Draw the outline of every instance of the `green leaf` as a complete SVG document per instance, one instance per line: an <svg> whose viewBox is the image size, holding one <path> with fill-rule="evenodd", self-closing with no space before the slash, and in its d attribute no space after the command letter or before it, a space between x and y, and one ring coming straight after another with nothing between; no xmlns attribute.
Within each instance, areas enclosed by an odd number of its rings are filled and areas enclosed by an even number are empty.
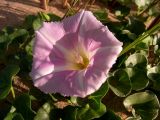
<svg viewBox="0 0 160 120"><path fill-rule="evenodd" d="M139 53L135 53L135 54L130 55L126 61L125 62L126 67L132 68L133 67L144 68L145 69L147 65L147 60L145 56Z"/></svg>
<svg viewBox="0 0 160 120"><path fill-rule="evenodd" d="M148 14L152 16L156 16L160 15L160 6L159 8L160 4L158 0L158 3L153 6L150 8L148 13L150 13Z"/></svg>
<svg viewBox="0 0 160 120"><path fill-rule="evenodd" d="M125 120L142 120L140 116L135 116L137 117L129 117Z"/></svg>
<svg viewBox="0 0 160 120"><path fill-rule="evenodd" d="M19 113L10 113L3 119L6 120L24 120L23 116Z"/></svg>
<svg viewBox="0 0 160 120"><path fill-rule="evenodd" d="M126 68L126 72L127 72L131 81L132 89L134 90L138 90L136 91L141 90L147 87L149 83L149 79L147 77L146 71L144 69L140 69L136 67L132 68Z"/></svg>
<svg viewBox="0 0 160 120"><path fill-rule="evenodd" d="M101 116L106 112L106 108L104 104L100 103L99 108L95 108L97 107L93 106L94 104L93 102L93 105L90 105L90 103L86 103L85 105L81 106L68 106L63 109L64 110L59 113L63 114L61 116L62 120L91 120L95 118L99 118Z"/></svg>
<svg viewBox="0 0 160 120"><path fill-rule="evenodd" d="M14 113L14 116L12 120L25 120L21 114L20 113L16 113L15 115Z"/></svg>
<svg viewBox="0 0 160 120"><path fill-rule="evenodd" d="M151 3L152 3L153 0L135 0L135 2L139 9L142 9L146 7Z"/></svg>
<svg viewBox="0 0 160 120"><path fill-rule="evenodd" d="M109 86L114 93L118 96L123 97L127 96L131 91L131 82L127 73L125 70L120 69L116 71L115 71L113 76L109 77L108 80Z"/></svg>
<svg viewBox="0 0 160 120"><path fill-rule="evenodd" d="M84 104L86 105L81 107L83 108L77 109L77 114L78 112L77 118L81 119L82 120L87 119L85 120L90 120L94 118L98 118L103 115L106 111L106 108L104 104L102 103L101 102L102 98L105 96L109 89L108 84L106 81L101 87L99 90L92 94L88 97L88 101L87 103L89 104Z"/></svg>
<svg viewBox="0 0 160 120"><path fill-rule="evenodd" d="M160 28L160 23L157 24L149 30L143 34L139 36L136 40L123 49L119 56L120 56L127 52L141 42L147 37L151 35L155 32L159 30Z"/></svg>
<svg viewBox="0 0 160 120"><path fill-rule="evenodd" d="M0 35L0 49L2 49L4 53L8 50L9 52L10 48L14 49L10 51L16 51L19 46L18 45L24 41L24 40L28 38L29 34L27 30L23 29L13 29L12 32L8 33L10 34L7 33L3 33L3 35ZM10 44L15 42L15 44L16 48L12 48L15 46L13 45L9 47ZM22 39L19 39L20 38Z"/></svg>
<svg viewBox="0 0 160 120"><path fill-rule="evenodd" d="M135 49L138 50L146 50L147 51L149 46L153 40L153 37L149 36L145 38L142 42L135 46Z"/></svg>
<svg viewBox="0 0 160 120"><path fill-rule="evenodd" d="M93 120L106 120L107 117L107 120L121 120L121 118L114 113L114 112L110 110L106 110L108 111L101 117Z"/></svg>
<svg viewBox="0 0 160 120"><path fill-rule="evenodd" d="M48 16L49 16L51 21L60 21L61 19L62 18L52 13L49 13Z"/></svg>
<svg viewBox="0 0 160 120"><path fill-rule="evenodd" d="M27 94L23 94L21 95L15 99L14 104L13 102L13 106L17 109L16 110L17 113L21 113L23 117L27 120L33 120L35 113L31 108L31 100L29 95Z"/></svg>
<svg viewBox="0 0 160 120"><path fill-rule="evenodd" d="M123 18L128 15L130 11L130 8L126 6L118 6L113 10L115 11L115 15L120 18L121 18L125 19Z"/></svg>
<svg viewBox="0 0 160 120"><path fill-rule="evenodd" d="M131 0L116 0L119 2L123 5L126 5L131 3Z"/></svg>
<svg viewBox="0 0 160 120"><path fill-rule="evenodd" d="M9 113L7 115L4 119L5 120L24 120L23 116L19 113L14 112L16 111L15 107L12 106L10 109Z"/></svg>
<svg viewBox="0 0 160 120"><path fill-rule="evenodd" d="M53 105L51 103L47 102L38 110L38 111L35 117L34 116L34 120L50 120L51 112L53 108ZM53 114L52 115L53 117Z"/></svg>
<svg viewBox="0 0 160 120"><path fill-rule="evenodd" d="M74 106L68 106L64 108L62 112L63 115L61 115L62 120L77 120L77 118L76 118L78 113L77 112L78 107Z"/></svg>
<svg viewBox="0 0 160 120"><path fill-rule="evenodd" d="M14 28L10 26L7 26L3 28L2 31L3 32L8 35L9 34L13 33L14 32Z"/></svg>
<svg viewBox="0 0 160 120"><path fill-rule="evenodd" d="M88 97L88 99L96 99L100 101L107 93L109 89L108 84L106 81L105 83L103 83L101 87L95 92Z"/></svg>
<svg viewBox="0 0 160 120"><path fill-rule="evenodd" d="M42 25L43 22L41 18L36 18L33 22L33 28L34 30L38 30Z"/></svg>
<svg viewBox="0 0 160 120"><path fill-rule="evenodd" d="M126 67L126 72L127 72L131 81L132 89L135 90L139 90L143 89L148 86L149 82L149 80L148 80L146 72L147 60L145 56L139 53L135 53L135 54L130 55L126 61L125 60L125 64L127 68Z"/></svg>
<svg viewBox="0 0 160 120"><path fill-rule="evenodd" d="M99 10L93 13L96 18L102 22L106 22L107 20L107 13L105 9L103 10Z"/></svg>
<svg viewBox="0 0 160 120"><path fill-rule="evenodd" d="M154 67L148 69L147 74L148 78L153 81L153 85L154 89L159 90L160 90L160 65L158 65Z"/></svg>
<svg viewBox="0 0 160 120"><path fill-rule="evenodd" d="M34 15L29 15L25 18L24 23L24 27L27 29L32 29L33 22L37 17Z"/></svg>
<svg viewBox="0 0 160 120"><path fill-rule="evenodd" d="M157 97L153 92L149 91L144 91L146 92L141 92L133 94L129 96L125 99L123 103L126 108L128 111L132 111L133 114L134 112L134 116L140 115L142 119L143 120L152 120L156 118L158 114L159 108L160 107L159 102Z"/></svg>
<svg viewBox="0 0 160 120"><path fill-rule="evenodd" d="M0 33L0 44L5 42L9 42L10 41L10 37L8 35L4 34L1 35Z"/></svg>
<svg viewBox="0 0 160 120"><path fill-rule="evenodd" d="M93 105L93 107L99 108L99 107L101 103L102 98L106 95L109 89L108 82L107 81L103 84L102 85L99 90L98 90L89 96L88 97L88 98L90 105Z"/></svg>
<svg viewBox="0 0 160 120"><path fill-rule="evenodd" d="M79 104L81 101L80 107L78 107L75 111L76 113L76 117L74 118L81 120L90 120L95 118L99 118L101 116L106 112L106 108L104 104L102 103L101 102L102 98L105 96L108 91L109 87L108 89L108 85L107 80L101 87L99 90L87 97L89 98L87 100L81 99L78 100L80 101Z"/></svg>
<svg viewBox="0 0 160 120"><path fill-rule="evenodd" d="M4 99L9 93L12 85L12 77L18 73L20 69L17 65L8 65L7 67L3 69L0 73L0 99Z"/></svg>
<svg viewBox="0 0 160 120"><path fill-rule="evenodd" d="M94 107L92 106L89 105L91 104L87 104L80 109L77 109L77 117L76 118L80 120L90 120L95 118L99 118L101 116L106 112L106 108L104 104L100 103L99 108L95 109L95 105Z"/></svg>
<svg viewBox="0 0 160 120"><path fill-rule="evenodd" d="M67 108L61 109L55 108L53 102L50 101L46 102L46 103L41 106L43 107L40 107L35 117L34 116L34 120L59 120L61 118L65 117L66 114L67 118L70 118L70 115L74 114L73 113L71 114L62 113L65 111L66 113L65 109ZM65 120L64 118L63 120Z"/></svg>
<svg viewBox="0 0 160 120"><path fill-rule="evenodd" d="M28 36L28 31L25 29L15 29L13 33L9 35L10 39L13 40L18 37L23 36Z"/></svg>
<svg viewBox="0 0 160 120"><path fill-rule="evenodd" d="M50 21L50 16L47 14L43 12L39 12L38 14L40 18L44 21Z"/></svg>
<svg viewBox="0 0 160 120"><path fill-rule="evenodd" d="M144 31L145 33L145 27L146 29L144 22L134 17L130 17L129 19L129 23L127 27L131 32L137 34L135 35L139 35L143 33Z"/></svg>

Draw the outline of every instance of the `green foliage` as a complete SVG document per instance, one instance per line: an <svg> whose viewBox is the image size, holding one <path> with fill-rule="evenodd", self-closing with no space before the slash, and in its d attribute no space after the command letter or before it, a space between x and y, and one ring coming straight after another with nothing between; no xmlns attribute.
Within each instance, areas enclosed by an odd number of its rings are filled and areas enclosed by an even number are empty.
<svg viewBox="0 0 160 120"><path fill-rule="evenodd" d="M145 7L149 6L152 2L154 0L135 0L135 2L139 9L143 9Z"/></svg>
<svg viewBox="0 0 160 120"><path fill-rule="evenodd" d="M37 112L36 117L35 115L34 120L50 120L51 118L51 113L53 109L53 105L49 102L46 102ZM52 116L54 116L53 113ZM55 116L56 116L56 115L55 114ZM55 118L54 117L54 119L55 119Z"/></svg>
<svg viewBox="0 0 160 120"><path fill-rule="evenodd" d="M131 68L135 67L140 68L144 68L144 71L146 69L147 61L146 57L143 55L139 53L135 53L135 54L130 55L126 61L125 62L126 67Z"/></svg>
<svg viewBox="0 0 160 120"><path fill-rule="evenodd" d="M23 117L24 118L27 120L33 120L35 113L31 108L31 100L29 95L27 94L23 94L19 96L18 96L13 103L13 105L16 109L17 114L18 112L19 114L20 112Z"/></svg>
<svg viewBox="0 0 160 120"><path fill-rule="evenodd" d="M93 12L96 18L109 28L119 40L123 42L124 48L119 57L119 58L113 67L110 72L111 74L99 90L85 98L65 97L55 94L56 99L51 99L31 85L30 92L27 94L21 93L16 95L15 100L5 99L11 89L14 94L12 83L12 80L17 74L24 79L26 83L31 83L30 80L29 73L31 69L32 57L32 50L35 34L33 33L43 25L43 22L60 21L62 18L51 13L48 14L41 12L36 15L30 15L26 17L23 25L18 28L6 27L0 31L0 99L2 103L8 101L7 108L0 118L1 120L5 116L4 120L56 120L60 119L65 120L89 120L93 119L98 120L104 119L111 120L120 120L121 118L116 115L113 111L101 102L110 88L114 92L116 96L124 97L124 105L130 113L132 111L133 116L127 118L126 120L151 120L157 117L159 108L159 102L157 96L160 89L160 64L152 64L155 66L151 66L148 60L148 55L149 47L154 40L152 36L157 34L160 29L160 23L155 24L151 29L147 30L144 23L149 15L159 15L159 12L157 8L155 9L156 4L152 1L130 0L101 0L113 10L110 10L114 13L117 20L113 21L108 17L109 13L104 9ZM153 44L156 46L153 52L156 58L156 63L160 63L159 54L159 42ZM68 105L63 108L58 108L55 104L60 101L64 101ZM130 10L131 6L135 8L138 7L138 10L133 11L138 15L133 15ZM144 11L149 13L146 17L140 16ZM146 90L154 90L154 93L150 91L143 91ZM34 97L33 103L30 96ZM136 92L140 90L142 92Z"/></svg>
<svg viewBox="0 0 160 120"><path fill-rule="evenodd" d="M135 53L135 54L130 55L126 61L125 60L125 64L127 68L126 67L126 72L127 72L131 81L133 91L134 90L140 90L146 88L149 83L149 81L146 74L147 60L145 56L139 53Z"/></svg>
<svg viewBox="0 0 160 120"><path fill-rule="evenodd" d="M96 103L89 102L89 103L82 107L83 108L77 109L77 114L78 112L77 117L77 119L82 120L86 119L84 120L90 120L94 118L97 118L101 116L106 112L106 108L104 104L100 103L99 106L94 105ZM93 105L91 105L92 103ZM99 108L96 108L97 107Z"/></svg>
<svg viewBox="0 0 160 120"><path fill-rule="evenodd" d="M15 74L16 75L19 71L19 67L16 65L8 65L8 66L4 68L6 69L3 69L0 73L0 99L4 99L9 93L12 86L12 76L13 78Z"/></svg>
<svg viewBox="0 0 160 120"><path fill-rule="evenodd" d="M153 88L159 91L160 89L160 65L156 65L158 66L155 66L151 68L148 69L147 74L148 77L151 81L152 79L153 84Z"/></svg>
<svg viewBox="0 0 160 120"><path fill-rule="evenodd" d="M113 76L109 77L108 80L109 86L114 93L118 96L123 97L127 96L131 91L131 82L128 75L125 70L118 69L120 70L115 71Z"/></svg>
<svg viewBox="0 0 160 120"><path fill-rule="evenodd" d="M141 92L133 94L129 96L125 99L123 103L124 103L124 105L128 111L132 111L132 112L135 117L139 115L140 115L141 119L144 120L152 120L156 118L158 114L159 108L160 107L158 99L156 95L150 91L144 91L146 92Z"/></svg>
<svg viewBox="0 0 160 120"><path fill-rule="evenodd" d="M128 28L131 32L137 34L135 35L139 35L142 34L145 30L145 26L143 22L144 21L139 20L139 19L134 17L130 17L129 19L129 23L127 27L128 27Z"/></svg>
<svg viewBox="0 0 160 120"><path fill-rule="evenodd" d="M159 30L160 30L160 23L157 24L151 29L147 31L143 34L139 36L136 40L123 49L123 50L120 54L120 56L127 52L140 43L146 38L155 32Z"/></svg>
<svg viewBox="0 0 160 120"><path fill-rule="evenodd" d="M108 89L108 84L107 82L103 84L100 89L88 97L88 100L84 101L79 109L78 107L77 110L77 114L76 118L80 120L90 120L94 118L98 118L103 115L106 111L106 108L104 104L102 103L101 102L102 98L107 94L109 87Z"/></svg>
<svg viewBox="0 0 160 120"><path fill-rule="evenodd" d="M24 120L24 119L21 114L16 113L14 114L8 114L6 118L3 120Z"/></svg>
<svg viewBox="0 0 160 120"><path fill-rule="evenodd" d="M101 116L106 112L106 108L104 104L102 103L101 102L102 98L105 96L108 91L109 87L108 89L108 84L107 82L103 84L100 89L88 97L87 104L83 105L82 108L78 109L77 110L78 115L77 118L81 120L87 119L85 120L90 120L94 118L97 118Z"/></svg>
<svg viewBox="0 0 160 120"><path fill-rule="evenodd" d="M122 119L118 116L114 114L116 113L112 112L114 111L108 110L107 111L104 115L99 118L93 120L107 120L105 119L110 120L120 120Z"/></svg>
<svg viewBox="0 0 160 120"><path fill-rule="evenodd" d="M96 11L92 14L94 14L96 18L102 22L107 22L107 13L105 9L103 10Z"/></svg>
<svg viewBox="0 0 160 120"><path fill-rule="evenodd" d="M147 87L149 83L149 81L146 74L146 71L142 70L144 69L135 68L137 67L133 68L126 68L126 72L127 72L131 81L133 91L134 90L138 90L136 91L141 90Z"/></svg>

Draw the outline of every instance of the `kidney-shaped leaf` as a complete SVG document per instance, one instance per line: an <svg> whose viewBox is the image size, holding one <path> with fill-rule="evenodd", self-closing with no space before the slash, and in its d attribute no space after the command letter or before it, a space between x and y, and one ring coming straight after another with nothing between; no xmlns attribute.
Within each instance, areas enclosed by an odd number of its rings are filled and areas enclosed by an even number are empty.
<svg viewBox="0 0 160 120"><path fill-rule="evenodd" d="M20 113L10 113L3 119L6 120L24 120L24 119Z"/></svg>
<svg viewBox="0 0 160 120"><path fill-rule="evenodd" d="M31 100L29 95L27 94L23 94L19 96L15 99L15 100L13 104L16 109L17 114L18 113L21 113L23 117L27 120L33 120L33 118L35 114L33 110L31 108Z"/></svg>
<svg viewBox="0 0 160 120"><path fill-rule="evenodd" d="M105 119L110 120L121 120L121 118L114 113L114 112L110 110L106 110L108 111L101 117L93 120L107 120Z"/></svg>
<svg viewBox="0 0 160 120"><path fill-rule="evenodd" d="M125 62L126 67L133 67L146 68L147 62L147 60L145 56L139 53L135 53L135 54L130 55L126 61Z"/></svg>
<svg viewBox="0 0 160 120"><path fill-rule="evenodd" d="M51 103L47 102L38 110L38 111L35 117L34 116L34 120L50 120L51 112L53 108L53 105ZM52 115L53 117L53 114Z"/></svg>
<svg viewBox="0 0 160 120"><path fill-rule="evenodd" d="M95 92L88 97L89 101L95 101L96 104L97 102L97 106L99 106L102 99L107 93L109 89L108 82L105 82L100 88L100 89ZM94 104L94 106L95 106L95 105Z"/></svg>
<svg viewBox="0 0 160 120"><path fill-rule="evenodd" d="M125 99L123 103L126 108L128 111L132 111L134 113L133 111L135 111L135 114L140 115L141 119L144 120L152 120L156 118L158 114L159 108L160 107L159 102L157 97L153 92L149 91L144 91L146 92L141 92L133 94L129 96Z"/></svg>
<svg viewBox="0 0 160 120"><path fill-rule="evenodd" d="M160 90L160 65L153 67L149 69L148 68L147 74L148 78L152 80L153 81L153 85L154 89L159 90Z"/></svg>
<svg viewBox="0 0 160 120"><path fill-rule="evenodd" d="M11 88L12 84L12 80L11 80L13 76L17 74L19 72L20 68L16 65L8 65L7 67L3 69L0 73L0 99L4 99L8 94Z"/></svg>
<svg viewBox="0 0 160 120"><path fill-rule="evenodd" d="M101 101L104 96L105 96L108 91L109 87L108 88L108 84L106 81L100 88L99 90L98 90L94 93L89 96L88 95L88 99L85 99L77 98L77 104L79 104L79 106L77 107L72 107L72 108L70 107L66 109L68 114L70 113L71 114L67 116L70 117L66 119L77 120L77 119L80 120L90 120L92 119L101 117L106 111L106 107L105 106Z"/></svg>
<svg viewBox="0 0 160 120"><path fill-rule="evenodd" d="M106 112L106 108L104 104L102 103L100 103L99 108L95 109L95 107L94 107L89 104L87 104L83 107L79 109L77 109L77 116L78 120L91 120L95 118L99 118L101 116Z"/></svg>
<svg viewBox="0 0 160 120"><path fill-rule="evenodd" d="M134 90L138 90L136 91L141 90L147 87L149 83L149 81L147 77L147 75L145 71L145 70L134 67L135 68L126 68L126 72L127 72L131 81L132 89Z"/></svg>
<svg viewBox="0 0 160 120"><path fill-rule="evenodd" d="M116 71L115 70L114 76L109 77L108 80L109 86L114 93L118 96L123 97L127 96L131 91L131 82L127 73L125 70L120 69Z"/></svg>

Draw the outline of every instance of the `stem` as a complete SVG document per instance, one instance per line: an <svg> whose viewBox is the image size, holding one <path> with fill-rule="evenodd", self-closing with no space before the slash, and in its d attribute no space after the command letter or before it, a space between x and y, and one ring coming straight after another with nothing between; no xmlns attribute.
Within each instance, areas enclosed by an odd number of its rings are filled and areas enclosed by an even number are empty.
<svg viewBox="0 0 160 120"><path fill-rule="evenodd" d="M14 99L15 99L15 94L13 86L11 86L11 92Z"/></svg>
<svg viewBox="0 0 160 120"><path fill-rule="evenodd" d="M147 30L151 29L154 25L160 22L160 15L159 15L155 18L154 19L148 27Z"/></svg>
<svg viewBox="0 0 160 120"><path fill-rule="evenodd" d="M143 34L139 36L136 40L123 49L119 56L120 56L127 52L136 45L138 44L151 34L152 34L156 31L160 29L160 23L159 23L152 28Z"/></svg>
<svg viewBox="0 0 160 120"><path fill-rule="evenodd" d="M140 16L147 11L152 7L158 3L160 1L158 0L154 0L150 5L139 13L138 16Z"/></svg>
<svg viewBox="0 0 160 120"><path fill-rule="evenodd" d="M19 48L21 49L25 49L26 46L31 42L34 37L34 35L32 35L32 36L27 38L20 46Z"/></svg>
<svg viewBox="0 0 160 120"><path fill-rule="evenodd" d="M74 10L71 8L74 7L79 0L74 0L71 5L67 4L67 8L68 8L65 14L62 18L63 20L66 16L67 18L68 13L69 15L70 9L73 13Z"/></svg>
<svg viewBox="0 0 160 120"><path fill-rule="evenodd" d="M57 100L53 95L49 93L49 95L54 102L58 101Z"/></svg>
<svg viewBox="0 0 160 120"><path fill-rule="evenodd" d="M91 0L88 0L85 4L83 9L86 9L87 7L87 6Z"/></svg>

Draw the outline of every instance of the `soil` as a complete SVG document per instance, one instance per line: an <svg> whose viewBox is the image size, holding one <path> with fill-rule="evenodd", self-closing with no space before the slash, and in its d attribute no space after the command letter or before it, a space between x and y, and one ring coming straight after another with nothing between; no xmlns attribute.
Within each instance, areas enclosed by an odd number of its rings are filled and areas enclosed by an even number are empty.
<svg viewBox="0 0 160 120"><path fill-rule="evenodd" d="M45 10L41 8L39 0L0 0L0 29L1 29L5 26L14 26L22 23L22 22L27 15L34 14L38 14L36 13L41 11L46 12L50 12L55 14L59 16L63 16L64 14L67 10L66 8L63 8L61 0L55 0L49 3L48 9L46 10Z"/></svg>
<svg viewBox="0 0 160 120"><path fill-rule="evenodd" d="M48 8L49 9L45 10L41 8L40 0L0 0L0 31L3 27L8 26L14 26L22 23L22 22L27 15L36 14L42 11L48 13L53 13L61 17L64 15L67 10L67 8L64 8L63 5L63 0L53 0L48 4ZM92 7L93 9L96 8L102 7L104 5L99 5L99 3L95 3Z"/></svg>

